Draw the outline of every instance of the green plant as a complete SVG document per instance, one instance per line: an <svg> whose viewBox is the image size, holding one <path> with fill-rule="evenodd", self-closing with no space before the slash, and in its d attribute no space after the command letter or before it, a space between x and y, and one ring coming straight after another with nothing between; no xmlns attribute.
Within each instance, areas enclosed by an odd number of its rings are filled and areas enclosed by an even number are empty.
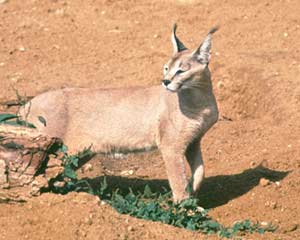
<svg viewBox="0 0 300 240"><path fill-rule="evenodd" d="M36 127L32 124L28 122L21 120L18 115L14 114L11 114L7 113L5 114L0 114L0 124L5 124L17 126L23 126L31 128L35 128Z"/></svg>
<svg viewBox="0 0 300 240"><path fill-rule="evenodd" d="M178 204L175 204L170 200L171 192L165 192L160 194L156 193L153 193L148 185L146 185L143 193L134 194L131 189L128 194L124 194L118 189L112 192L108 191L108 186L105 177L100 187L100 191L93 193L99 195L99 197L107 202L121 214L127 214L135 217L153 221L159 221L171 225L184 228L195 231L200 231L206 234L217 234L221 237L225 237L230 238L237 234L258 232L263 233L267 231L273 231L276 229L272 226L262 227L256 223L252 223L248 220L235 223L232 227L225 227L209 217L208 210L204 210L199 207L197 199L188 199Z"/></svg>
<svg viewBox="0 0 300 240"><path fill-rule="evenodd" d="M62 144L58 149L57 151L62 153L62 159L64 170L62 174L57 176L56 178L52 180L50 184L56 181L65 181L65 184L63 188L53 186L53 191L56 192L64 194L71 191L83 191L91 193L89 194L94 194L94 192L89 184L86 180L78 180L77 178L76 169L78 168L79 164L79 160L87 157L93 155L93 152L89 149L92 149L90 147L85 149L82 151L74 155L69 155L68 153L68 149L66 145Z"/></svg>
<svg viewBox="0 0 300 240"><path fill-rule="evenodd" d="M221 237L230 238L238 234L258 232L262 234L267 231L273 231L276 229L271 225L264 227L257 223L253 223L249 220L237 222L230 227L226 227L211 218L208 214L208 210L204 210L198 206L198 200L193 198L185 200L178 204L173 203L171 199L171 192L166 190L161 193L153 192L147 184L143 191L135 193L132 189L123 192L119 189L111 189L105 177L100 184L100 187L96 190L92 188L87 180L78 180L75 170L78 166L79 160L84 157L91 154L90 147L75 155L68 155L66 146L62 145L60 151L64 152L63 157L65 172L58 178L63 179L67 182L63 188L57 188L51 189L55 192L64 193L71 191L84 191L98 196L109 204L121 214L127 214L131 216L153 221L159 221L171 225L188 229L194 231L200 231L206 234L217 234Z"/></svg>

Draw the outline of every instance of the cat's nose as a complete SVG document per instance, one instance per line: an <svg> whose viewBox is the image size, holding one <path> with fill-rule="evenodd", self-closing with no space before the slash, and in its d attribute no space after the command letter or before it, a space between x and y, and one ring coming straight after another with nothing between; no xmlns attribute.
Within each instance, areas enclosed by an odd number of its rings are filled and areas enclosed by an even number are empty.
<svg viewBox="0 0 300 240"><path fill-rule="evenodd" d="M166 86L167 86L172 82L169 80L164 79L163 81L162 79L162 83Z"/></svg>

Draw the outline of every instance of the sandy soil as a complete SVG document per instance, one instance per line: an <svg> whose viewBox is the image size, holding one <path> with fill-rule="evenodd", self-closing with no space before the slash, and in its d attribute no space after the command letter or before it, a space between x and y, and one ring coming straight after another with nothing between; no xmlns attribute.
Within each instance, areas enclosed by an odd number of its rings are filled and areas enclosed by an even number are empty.
<svg viewBox="0 0 300 240"><path fill-rule="evenodd" d="M150 1L74 0L29 0L25 1L9 0L0 4L0 102L16 98L16 89L21 95L34 96L45 91L69 86L92 87L120 87L137 85L148 86L161 83L163 65L171 54L170 32L173 21L179 24L178 35L187 46L196 47L210 27L220 23L222 29L214 36L211 66L215 93L219 104L221 119L203 139L203 151L206 168L206 178L199 198L204 208L212 208L210 215L224 224L231 224L237 220L249 219L261 222L271 222L279 226L276 232L263 235L247 235L246 239L300 239L300 233L300 83L300 2L296 0L205 1L189 0ZM110 207L102 204L96 197L85 194L72 193L63 196L46 193L23 204L0 204L0 239L202 239L204 235L158 223L149 222L118 214ZM167 186L166 175L160 154L156 152L150 154L131 156L125 159L113 159L99 156L90 161L94 170L82 175L96 180L105 174L111 175L108 180L122 186L138 187L146 184ZM120 175L123 170L133 170L133 175L129 177ZM262 178L270 180L269 185L259 184Z"/></svg>

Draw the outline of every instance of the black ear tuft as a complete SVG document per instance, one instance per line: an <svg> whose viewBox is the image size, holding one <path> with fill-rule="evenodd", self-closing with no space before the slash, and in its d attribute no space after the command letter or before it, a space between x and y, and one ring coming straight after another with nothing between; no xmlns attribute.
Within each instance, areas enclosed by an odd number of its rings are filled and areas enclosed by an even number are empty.
<svg viewBox="0 0 300 240"><path fill-rule="evenodd" d="M184 45L178 38L176 35L177 25L178 24L174 23L172 31L172 38L171 36L173 47L173 53L175 54L182 51L187 50L187 49Z"/></svg>
<svg viewBox="0 0 300 240"><path fill-rule="evenodd" d="M218 25L217 25L212 28L210 30L208 34L213 34L219 30L220 26Z"/></svg>

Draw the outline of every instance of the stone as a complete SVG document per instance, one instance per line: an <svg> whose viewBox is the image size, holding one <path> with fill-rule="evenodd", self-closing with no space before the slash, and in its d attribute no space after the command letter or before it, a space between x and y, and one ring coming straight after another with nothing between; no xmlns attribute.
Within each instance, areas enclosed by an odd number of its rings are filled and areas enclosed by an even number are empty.
<svg viewBox="0 0 300 240"><path fill-rule="evenodd" d="M88 163L84 165L83 168L83 172L89 172L93 170L93 168L92 164Z"/></svg>
<svg viewBox="0 0 300 240"><path fill-rule="evenodd" d="M59 188L63 188L65 186L66 182L62 181L58 181L54 182L53 186Z"/></svg>
<svg viewBox="0 0 300 240"><path fill-rule="evenodd" d="M58 167L62 166L62 162L61 160L54 157L49 157L49 159L47 165L48 168L54 167Z"/></svg>
<svg viewBox="0 0 300 240"><path fill-rule="evenodd" d="M264 187L270 184L270 180L269 180L265 178L261 178L259 184Z"/></svg>

